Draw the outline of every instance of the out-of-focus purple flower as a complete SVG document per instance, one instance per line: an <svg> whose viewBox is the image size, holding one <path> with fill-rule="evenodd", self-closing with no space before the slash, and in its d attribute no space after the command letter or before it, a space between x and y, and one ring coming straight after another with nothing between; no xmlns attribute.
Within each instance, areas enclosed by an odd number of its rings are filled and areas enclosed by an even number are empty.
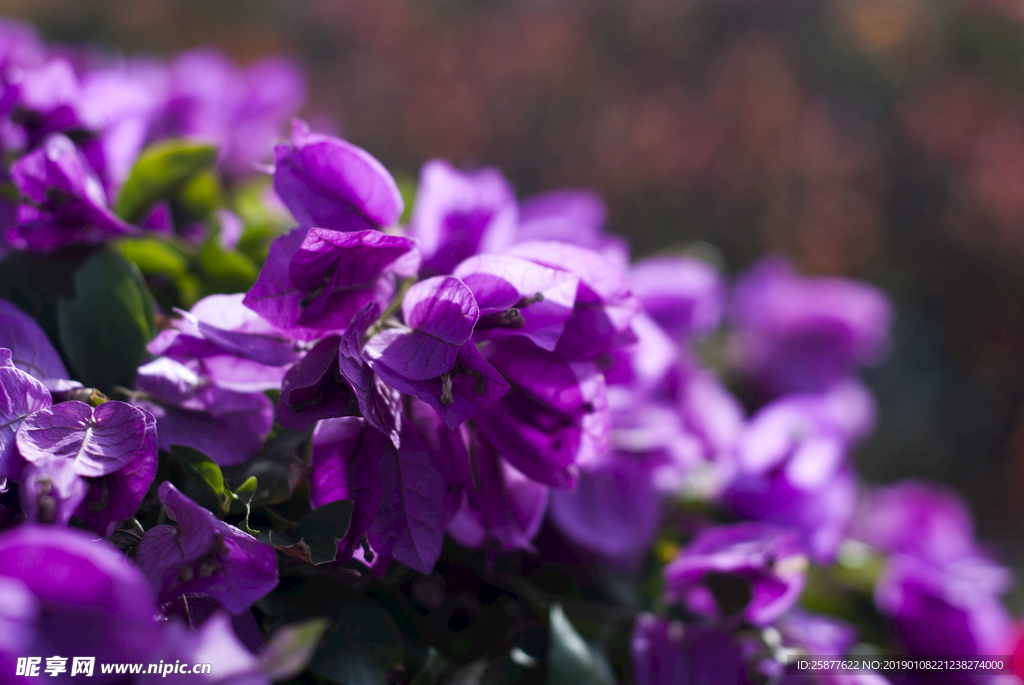
<svg viewBox="0 0 1024 685"><path fill-rule="evenodd" d="M244 297L243 303L272 324L299 339L316 339L328 332L345 330L356 311L372 300L383 307L395 292L395 279L415 275L419 264L414 242L408 238L387 235L378 231L343 232L318 228L308 229L298 228L275 240L257 282Z"/></svg>
<svg viewBox="0 0 1024 685"><path fill-rule="evenodd" d="M45 655L94 656L98 663L146 661L159 641L160 625L154 619L157 611L151 590L143 574L116 549L79 531L65 528L27 524L0 535L0 557L5 561L0 567L0 626L16 620L16 633L4 629L0 635L0 663L9 682L31 682L35 678L14 678L16 657ZM124 677L102 674L97 667L92 680L109 684Z"/></svg>
<svg viewBox="0 0 1024 685"><path fill-rule="evenodd" d="M227 174L234 177L250 174L257 163L266 161L269 151L284 125L301 107L305 98L304 76L292 63L281 58L269 58L241 69L221 53L211 50L194 50L179 55L170 66L166 78L165 100L151 131L151 138L184 136L208 140L221 148L220 165Z"/></svg>
<svg viewBox="0 0 1024 685"><path fill-rule="evenodd" d="M715 683L746 685L756 681L749 678L744 646L728 631L698 624L685 625L678 621L641 614L634 625L631 638L631 651L634 677L637 685L708 685Z"/></svg>
<svg viewBox="0 0 1024 685"><path fill-rule="evenodd" d="M579 279L570 273L546 267L513 256L488 254L471 257L458 265L452 274L462 280L472 291L480 311L480 317L474 329L474 339L480 341L516 335L526 337L544 350L554 350L566 323L572 315Z"/></svg>
<svg viewBox="0 0 1024 685"><path fill-rule="evenodd" d="M474 254L494 252L511 243L516 229L517 208L513 191L501 173L497 169L488 168L472 172L461 172L444 160L432 160L423 165L409 229L411 236L417 239L424 259L424 269L428 275L450 273L456 265Z"/></svg>
<svg viewBox="0 0 1024 685"><path fill-rule="evenodd" d="M535 241L515 245L508 249L508 253L551 268L563 270L577 275L580 280L572 317L566 324L556 350L563 358L573 360L592 359L617 347L630 344L636 339L629 325L642 308L640 302L631 292L625 275L620 268L597 253L574 245L549 241Z"/></svg>
<svg viewBox="0 0 1024 685"><path fill-rule="evenodd" d="M855 643L857 636L856 630L850 625L835 618L808 613L796 608L777 621L775 625L781 635L783 647L797 649L806 655L829 659L844 656ZM815 682L824 685L889 685L889 681L878 673L870 672L844 673L826 669L810 674L788 674L779 681L782 685L810 685Z"/></svg>
<svg viewBox="0 0 1024 685"><path fill-rule="evenodd" d="M522 338L510 338L496 343L488 353L488 359L510 384L513 390L477 418L478 429L504 458L531 479L557 487L571 487L576 478L577 464L592 460L608 449L610 425L605 381L597 366L590 362L567 362L554 353L543 350Z"/></svg>
<svg viewBox="0 0 1024 685"><path fill-rule="evenodd" d="M142 410L124 402L108 401L95 408L84 402L68 401L35 412L22 421L16 436L17 447L23 458L30 463L39 464L55 459L70 460L73 472L82 477L95 478L112 474L134 459L143 448L147 434L147 417Z"/></svg>
<svg viewBox="0 0 1024 685"><path fill-rule="evenodd" d="M232 628L231 618L222 611L212 616L195 630L189 630L183 622L175 620L166 623L160 642L150 659L151 664L159 660L171 667L182 662L190 664L214 664L210 674L176 673L169 671L165 674L158 670L151 674L145 671L134 682L139 684L214 683L226 685L270 685L271 678L261 671L261 661L240 642Z"/></svg>
<svg viewBox="0 0 1024 685"><path fill-rule="evenodd" d="M352 557L353 552L377 515L382 496L381 467L381 455L393 447L386 436L359 417L344 417L320 421L313 432L310 483L310 503L314 508L337 500L352 500L354 505L350 526L344 539L338 541L337 563L343 563Z"/></svg>
<svg viewBox="0 0 1024 685"><path fill-rule="evenodd" d="M890 558L884 571L875 588L875 603L880 613L891 618L898 637L910 655L947 655L984 656L1002 653L1011 645L1014 631L1011 618L997 596L1008 589L1010 579L1008 570L979 555L948 561L940 565L905 554L896 554ZM972 682L968 677L957 682Z"/></svg>
<svg viewBox="0 0 1024 685"><path fill-rule="evenodd" d="M32 66L16 68L17 80L13 82L9 76L5 79L13 104L12 118L25 132L27 145L34 146L46 135L82 124L77 108L80 97L80 84L72 63L62 56L54 56Z"/></svg>
<svg viewBox="0 0 1024 685"><path fill-rule="evenodd" d="M272 590L278 583L277 563L274 549L236 528L219 520L208 510L196 504L177 490L170 482L164 482L159 488L159 497L177 526L161 525L148 530L137 548L136 561L158 592L160 601L165 602L180 594L193 593L209 595L218 601L231 613L238 615Z"/></svg>
<svg viewBox="0 0 1024 685"><path fill-rule="evenodd" d="M12 303L6 300L0 299L0 348L8 348L11 352L13 365L45 383L54 380L67 380L68 373L60 357L37 322Z"/></svg>
<svg viewBox="0 0 1024 685"><path fill-rule="evenodd" d="M907 554L939 563L974 556L978 550L974 537L972 517L966 505L955 492L940 484L911 480L876 489L866 495L852 526L850 535L884 552Z"/></svg>
<svg viewBox="0 0 1024 685"><path fill-rule="evenodd" d="M5 348L0 348L0 490L6 490L8 479L18 480L26 463L19 453L15 444L17 431L24 419L36 412L48 408L53 404L51 395L39 380L15 367L12 360L11 351Z"/></svg>
<svg viewBox="0 0 1024 685"><path fill-rule="evenodd" d="M132 403L151 412L157 420L160 449L168 449L175 444L190 446L205 453L222 466L237 464L253 456L259 449L272 428L274 411L271 401L261 392L241 393L212 384L181 363L167 357L161 357L139 368L135 386L143 395L133 399Z"/></svg>
<svg viewBox="0 0 1024 685"><path fill-rule="evenodd" d="M551 240L575 244L595 251L619 266L626 268L629 262L629 247L627 241L619 236L606 234L602 230L607 217L607 209L601 197L588 190L565 189L550 192L527 199L519 205L519 223L513 242L526 242L540 240Z"/></svg>
<svg viewBox="0 0 1024 685"><path fill-rule="evenodd" d="M704 261L690 257L680 256L651 258L634 264L629 271L629 282L633 292L643 304L644 311L666 331L676 339L709 333L717 328L721 319L725 296L725 285L717 271Z"/></svg>
<svg viewBox="0 0 1024 685"><path fill-rule="evenodd" d="M851 441L863 430L865 422L856 415L865 413L861 395L818 395L792 395L775 400L757 412L740 436L735 452L737 474L724 493L725 502L740 516L794 527L802 531L807 549L816 561L826 563L833 558L852 518L856 505L856 480L845 456ZM836 392L844 394L845 388L839 387Z"/></svg>
<svg viewBox="0 0 1024 685"><path fill-rule="evenodd" d="M18 225L8 231L7 239L13 247L40 252L47 252L72 243L97 244L114 237L138 231L118 218L108 207L102 184L83 155L67 137L61 134L55 134L48 137L40 147L21 158L12 166L11 175L23 198L18 210Z"/></svg>
<svg viewBox="0 0 1024 685"><path fill-rule="evenodd" d="M735 614L755 625L768 625L794 605L803 588L808 561L796 531L768 524L746 522L711 528L700 534L664 571L667 595L697 614L724 618Z"/></svg>
<svg viewBox="0 0 1024 685"><path fill-rule="evenodd" d="M731 307L731 315L742 365L770 392L777 394L794 391L820 391L851 374L860 366L876 362L884 351L892 316L890 302L882 291L865 283L839 278L823 277L803 278L796 274L787 262L777 259L767 259L756 266L736 286Z"/></svg>
<svg viewBox="0 0 1024 685"><path fill-rule="evenodd" d="M666 380L666 376L679 362L679 352L676 345L658 325L644 313L640 313L632 321L631 328L636 338L636 342L614 350L611 354L611 363L605 371L605 377L610 385L627 386L631 392L641 396L649 395L660 384Z"/></svg>
<svg viewBox="0 0 1024 685"><path fill-rule="evenodd" d="M450 276L438 276L420 282L411 287L403 300L402 309L407 329L392 328L380 332L367 343L364 352L372 369L385 383L398 390L417 397L436 409L450 429L486 409L508 392L508 385L498 372L481 357L470 337L480 316L478 306L470 289L460 279Z"/></svg>
<svg viewBox="0 0 1024 685"><path fill-rule="evenodd" d="M364 150L336 137L310 133L305 121L295 120L290 143L275 146L274 189L301 227L317 226L344 232L374 229L394 225L402 214L404 203L394 179L379 161Z"/></svg>

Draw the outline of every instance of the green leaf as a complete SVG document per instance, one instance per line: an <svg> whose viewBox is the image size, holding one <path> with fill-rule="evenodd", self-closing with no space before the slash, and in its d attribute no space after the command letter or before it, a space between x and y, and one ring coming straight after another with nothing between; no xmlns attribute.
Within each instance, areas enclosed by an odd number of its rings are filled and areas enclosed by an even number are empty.
<svg viewBox="0 0 1024 685"><path fill-rule="evenodd" d="M140 220L154 203L161 199L167 198L183 187L189 180L212 168L216 163L218 152L217 147L181 139L172 139L159 142L143 151L121 190L115 210L118 216L132 222Z"/></svg>
<svg viewBox="0 0 1024 685"><path fill-rule="evenodd" d="M172 206L178 213L182 221L187 223L205 220L211 216L215 210L225 205L225 198L223 189L217 175L211 171L207 171L193 177L186 182L175 195L172 202Z"/></svg>
<svg viewBox="0 0 1024 685"><path fill-rule="evenodd" d="M448 661L443 657L439 651L432 646L428 647L427 659L411 681L411 685L435 685L440 679L449 666Z"/></svg>
<svg viewBox="0 0 1024 685"><path fill-rule="evenodd" d="M232 293L246 291L254 284L259 274L259 267L249 258L237 251L229 252L220 247L216 240L208 240L200 253L199 265L204 275L204 286L206 294L223 293Z"/></svg>
<svg viewBox="0 0 1024 685"><path fill-rule="evenodd" d="M74 298L59 298L57 310L57 319L61 342L76 378L88 387L99 388L109 394L116 386L132 387L137 368L143 360L154 329L152 297L137 267L117 253L103 250L93 254L74 275Z"/></svg>
<svg viewBox="0 0 1024 685"><path fill-rule="evenodd" d="M251 528L249 524L249 520L251 512L251 503L257 490L257 478L251 475L242 485L230 493L233 499L242 503L245 509L245 518L243 523L238 527L253 536L259 538L259 531Z"/></svg>
<svg viewBox="0 0 1024 685"><path fill-rule="evenodd" d="M172 455L185 470L190 477L203 484L218 498L222 511L226 509L229 502L233 495L225 486L223 475L218 465L209 457L200 451L190 447L181 445L171 445L170 450Z"/></svg>
<svg viewBox="0 0 1024 685"><path fill-rule="evenodd" d="M136 264L143 274L165 274L173 276L178 276L188 272L188 262L185 256L170 244L161 240L153 238L126 238L119 241L115 247L129 260Z"/></svg>
<svg viewBox="0 0 1024 685"><path fill-rule="evenodd" d="M274 631L267 645L260 653L261 669L271 680L278 681L292 678L300 673L312 657L320 643L325 632L330 624L330 620L325 618L316 618L294 624L286 625Z"/></svg>
<svg viewBox="0 0 1024 685"><path fill-rule="evenodd" d="M315 508L302 518L294 532L284 535L276 531L271 531L270 536L271 541L281 552L315 565L335 561L337 553L337 541L344 539L349 529L353 507L352 500L339 500Z"/></svg>
<svg viewBox="0 0 1024 685"><path fill-rule="evenodd" d="M550 613L550 638L547 659L548 674L547 685L614 685L615 681L607 663L599 652L586 643L566 616L560 604L553 604Z"/></svg>

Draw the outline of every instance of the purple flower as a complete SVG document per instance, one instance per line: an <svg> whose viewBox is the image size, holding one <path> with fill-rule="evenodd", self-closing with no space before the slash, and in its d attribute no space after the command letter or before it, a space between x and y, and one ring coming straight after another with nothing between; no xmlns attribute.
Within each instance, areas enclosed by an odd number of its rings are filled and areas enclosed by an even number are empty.
<svg viewBox="0 0 1024 685"><path fill-rule="evenodd" d="M891 618L900 641L910 655L950 655L981 656L997 654L1007 650L1013 639L1013 621L997 597L1008 588L1010 578L1007 570L980 556L966 557L939 565L906 554L898 554L891 557L875 588L875 603L880 613Z"/></svg>
<svg viewBox="0 0 1024 685"><path fill-rule="evenodd" d="M282 144L275 147L274 189L300 225L304 227L318 226L339 231L362 231L395 225L402 213L404 204L395 181L381 163L364 150L336 137L310 133L307 125L302 120L294 120L291 144Z"/></svg>
<svg viewBox="0 0 1024 685"><path fill-rule="evenodd" d="M419 264L414 242L407 238L387 235L378 231L343 232L319 228L307 229L299 228L275 240L257 282L244 297L244 304L275 326L300 339L317 339L327 332L344 330L356 312L366 304L372 301L384 306L395 292L395 279L414 275Z"/></svg>
<svg viewBox="0 0 1024 685"><path fill-rule="evenodd" d="M710 685L714 683L745 685L754 681L747 677L746 647L725 629L697 624L684 625L681 621L658 618L648 614L641 614L634 625L631 637L631 651L634 677L637 685Z"/></svg>
<svg viewBox="0 0 1024 685"><path fill-rule="evenodd" d="M591 191L570 189L549 192L528 199L522 202L519 209L519 223L513 242L525 242L541 240L550 240L575 244L595 251L614 263L624 267L629 263L629 245L622 237L605 234L602 229L607 217L607 209L602 199Z"/></svg>
<svg viewBox="0 0 1024 685"><path fill-rule="evenodd" d="M480 341L516 335L526 337L545 350L554 350L568 320L572 316L579 280L574 274L546 267L513 256L488 254L471 257L457 266L452 274L462 280L472 292L480 311L480 317L474 329L474 339Z"/></svg>
<svg viewBox="0 0 1024 685"><path fill-rule="evenodd" d="M343 563L352 557L353 552L377 515L382 497L381 464L382 454L392 448L387 437L358 417L345 417L320 421L313 432L310 483L310 503L314 508L337 500L353 500L354 507L350 526L345 538L338 541L337 563Z"/></svg>
<svg viewBox="0 0 1024 685"><path fill-rule="evenodd" d="M160 500L178 526L160 525L148 530L137 548L136 561L158 592L161 603L182 594L195 593L207 595L217 600L231 613L239 614L271 591L278 583L277 564L274 549L236 528L219 520L210 512L183 495L170 482L163 482L158 491Z"/></svg>
<svg viewBox="0 0 1024 685"><path fill-rule="evenodd" d="M12 118L24 128L29 146L34 146L46 135L83 124L78 111L80 95L80 84L73 66L69 60L60 55L17 70L20 76L15 84L7 79L13 99Z"/></svg>
<svg viewBox="0 0 1024 685"><path fill-rule="evenodd" d="M450 276L439 276L415 283L406 294L401 307L407 329L392 328L380 332L367 343L364 352L372 369L387 384L400 391L417 397L434 407L451 429L489 407L508 391L508 384L480 355L470 337L480 316L478 306L470 289L460 279Z"/></svg>
<svg viewBox="0 0 1024 685"><path fill-rule="evenodd" d="M634 264L629 273L629 280L633 293L641 300L645 312L676 339L709 333L717 328L721 319L725 296L725 286L716 270L708 264L696 258L681 256L652 258Z"/></svg>
<svg viewBox="0 0 1024 685"><path fill-rule="evenodd" d="M49 380L67 380L68 373L60 357L37 322L16 306L6 300L0 299L0 348L8 348L11 352L14 366L45 383Z"/></svg>
<svg viewBox="0 0 1024 685"><path fill-rule="evenodd" d="M152 413L157 419L160 448L167 450L174 444L190 446L205 453L222 466L237 464L251 457L259 450L272 427L274 410L271 401L261 392L241 393L212 384L184 365L167 357L161 357L139 368L135 388L142 393L131 402Z"/></svg>
<svg viewBox="0 0 1024 685"><path fill-rule="evenodd" d="M551 268L566 271L578 276L580 280L572 318L568 322L555 350L564 358L574 360L591 359L620 346L627 345L635 341L635 336L630 328L631 321L641 310L641 304L632 294L625 276L618 266L593 251L565 243L538 241L515 245L508 249L508 253Z"/></svg>
<svg viewBox="0 0 1024 685"><path fill-rule="evenodd" d="M38 411L49 408L52 404L52 399L50 394L40 381L15 367L12 360L11 351L5 348L0 348L0 490L6 490L8 479L18 480L26 461L18 453L15 443L16 432L25 418Z"/></svg>
<svg viewBox="0 0 1024 685"><path fill-rule="evenodd" d="M726 502L739 516L796 527L802 531L808 550L816 561L826 563L833 558L852 518L856 505L856 480L846 458L848 447L870 424L873 411L870 396L853 386L839 386L831 393L819 395L793 395L778 399L758 411L740 436L735 452L737 474L723 495Z"/></svg>
<svg viewBox="0 0 1024 685"><path fill-rule="evenodd" d="M688 609L698 614L724 618L735 614L755 625L767 625L791 608L802 591L808 561L795 531L768 524L748 522L720 526L704 531L671 563L663 570L668 598L682 602Z"/></svg>
<svg viewBox="0 0 1024 685"><path fill-rule="evenodd" d="M59 458L36 463L30 463L23 469L19 491L19 499L27 521L35 523L53 523L66 526L87 495L89 484L76 473L72 460Z"/></svg>
<svg viewBox="0 0 1024 685"><path fill-rule="evenodd" d="M744 367L771 393L778 394L793 391L820 391L851 374L860 366L876 362L884 351L892 316L889 300L881 290L857 281L826 277L802 278L783 260L770 259L760 263L735 287L730 316L736 328L736 340Z"/></svg>
<svg viewBox="0 0 1024 685"><path fill-rule="evenodd" d="M28 524L0 535L0 614L0 664L5 670L5 678L13 678L15 658L22 656L95 656L98 663L147 661L158 641L160 634L153 594L143 574L116 549L77 530ZM117 681L118 676L103 675L97 666L93 677L98 683ZM6 629L13 622L16 627L13 632Z"/></svg>
<svg viewBox="0 0 1024 685"><path fill-rule="evenodd" d="M425 271L429 274L448 274L460 262L477 253L495 252L511 243L517 224L517 209L513 191L499 170L488 168L473 172L460 172L444 160L433 160L423 165L409 229L412 236L417 239L424 261Z"/></svg>
<svg viewBox="0 0 1024 685"><path fill-rule="evenodd" d="M89 404L78 401L68 401L35 412L22 421L17 433L16 441L19 452L26 461L37 465L55 459L70 461L73 472L82 477L94 478L110 475L133 460L143 449L147 436L147 417L143 411L127 403L115 401L104 402L94 409Z"/></svg>
<svg viewBox="0 0 1024 685"><path fill-rule="evenodd" d="M135 228L120 220L108 207L102 184L82 154L68 138L60 133L48 137L40 148L24 156L12 166L11 174L23 198L18 210L18 225L8 231L7 240L15 247L40 252L47 252L72 243L98 244L117 236L138 232Z"/></svg>

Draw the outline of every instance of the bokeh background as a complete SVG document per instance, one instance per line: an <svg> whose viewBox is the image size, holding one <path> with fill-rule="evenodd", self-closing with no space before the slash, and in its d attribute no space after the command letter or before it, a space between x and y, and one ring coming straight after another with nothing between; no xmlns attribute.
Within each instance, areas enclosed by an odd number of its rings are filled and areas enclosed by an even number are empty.
<svg viewBox="0 0 1024 685"><path fill-rule="evenodd" d="M502 168L522 196L565 186L594 188L608 201L610 229L630 237L636 257L695 245L733 274L767 251L789 254L808 273L846 274L878 283L893 296L899 313L888 360L868 376L882 408L877 433L856 455L861 474L872 483L919 475L953 484L972 502L981 536L1024 578L1024 178L1024 0L308 0L0 0L0 15L31 21L49 41L100 45L113 52L162 56L200 45L218 46L244 64L274 53L293 57L310 75L306 115L321 129L333 129L377 156L397 175L414 178L425 160L442 156L460 165L493 165ZM1017 615L1024 613L1021 582L1009 602Z"/></svg>

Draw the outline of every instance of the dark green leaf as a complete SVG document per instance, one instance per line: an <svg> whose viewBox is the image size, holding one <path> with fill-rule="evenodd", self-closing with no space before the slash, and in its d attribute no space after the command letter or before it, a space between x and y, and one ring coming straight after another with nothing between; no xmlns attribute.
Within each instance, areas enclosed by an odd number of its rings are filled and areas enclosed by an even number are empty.
<svg viewBox="0 0 1024 685"><path fill-rule="evenodd" d="M184 469L190 477L203 484L216 496L223 510L233 495L225 486L223 476L219 466L207 455L193 448L180 445L173 445L169 448L173 456Z"/></svg>
<svg viewBox="0 0 1024 685"><path fill-rule="evenodd" d="M75 296L71 299L59 298L57 316L61 342L73 369L75 378L87 386L101 389L109 394L116 386L131 387L153 331L153 305L152 298L137 267L116 253L104 250L94 253L74 275Z"/></svg>
<svg viewBox="0 0 1024 685"><path fill-rule="evenodd" d="M548 673L547 685L613 685L615 681L607 663L598 651L586 643L566 616L560 604L556 604L551 607L549 628L550 636L547 660Z"/></svg>
<svg viewBox="0 0 1024 685"><path fill-rule="evenodd" d="M428 647L427 659L411 681L411 685L435 685L440 679L449 666L448 661L432 646Z"/></svg>
<svg viewBox="0 0 1024 685"><path fill-rule="evenodd" d="M305 480L309 473L309 466L302 457L302 452L308 440L309 432L283 429L251 459L239 465L225 468L224 475L232 483L244 482L247 478L254 476L258 479L259 485L251 505L255 507L284 502L290 499L299 485Z"/></svg>
<svg viewBox="0 0 1024 685"><path fill-rule="evenodd" d="M174 139L159 142L144 150L121 190L116 207L116 214L128 221L139 221L154 203L161 199L167 198L184 186L189 180L212 168L216 162L218 152L216 147L187 140Z"/></svg>
<svg viewBox="0 0 1024 685"><path fill-rule="evenodd" d="M331 623L327 618L315 618L298 623L284 626L275 630L269 642L260 654L261 670L274 681L289 679L301 672L312 657L320 643L325 632Z"/></svg>
<svg viewBox="0 0 1024 685"><path fill-rule="evenodd" d="M296 529L283 534L272 530L270 536L271 541L281 552L315 565L335 561L337 553L337 541L344 539L350 524L353 507L352 500L339 500L318 507L309 512L299 523Z"/></svg>

